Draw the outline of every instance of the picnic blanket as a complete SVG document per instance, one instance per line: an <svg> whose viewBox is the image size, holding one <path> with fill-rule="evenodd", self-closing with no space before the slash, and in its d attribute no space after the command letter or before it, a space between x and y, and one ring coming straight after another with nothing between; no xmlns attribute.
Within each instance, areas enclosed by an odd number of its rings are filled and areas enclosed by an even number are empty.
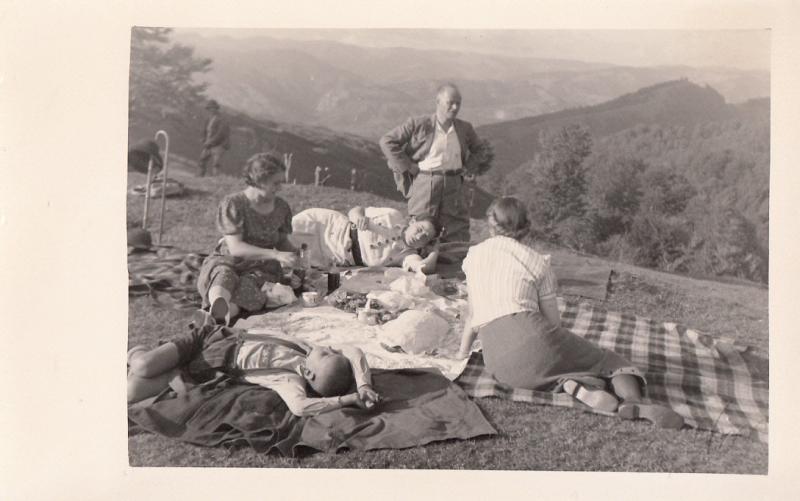
<svg viewBox="0 0 800 501"><path fill-rule="evenodd" d="M749 436L766 442L768 435L768 383L754 378L743 356L747 349L728 339L712 337L673 323L659 323L647 318L606 311L588 304L559 300L563 326L603 347L623 355L643 371L648 384L647 393L653 400L667 404L682 416L688 426L729 434ZM555 393L512 388L497 382L485 368L481 354L475 351L457 381L471 397L499 397L515 401L591 409L564 393Z"/></svg>
<svg viewBox="0 0 800 501"><path fill-rule="evenodd" d="M373 386L385 399L372 409L343 408L306 418L299 418L291 414L285 404L275 392L259 386L236 382L224 375L204 384L198 385L179 395L170 389L153 398L128 406L129 428L134 432L141 429L197 445L210 446L227 446L248 445L258 452L275 451L283 455L294 457L309 451L369 450L387 448L407 448L447 439L464 439L496 433L473 401L468 398L462 389L436 372L420 370L377 371L373 372Z"/></svg>
<svg viewBox="0 0 800 501"><path fill-rule="evenodd" d="M157 304L177 309L192 309L201 307L202 299L197 290L197 279L201 265L206 256L198 253L188 253L182 250L166 246L162 246L149 249L136 249L128 253L129 296L149 296Z"/></svg>
<svg viewBox="0 0 800 501"><path fill-rule="evenodd" d="M564 327L601 346L621 354L642 370L648 382L647 394L654 400L665 403L683 416L688 426L730 434L751 436L763 441L767 440L768 418L768 382L753 376L745 358L748 349L728 339L712 337L673 323L660 323L647 318L607 311L589 304L558 298ZM473 397L493 396L532 403L591 409L566 394L512 388L497 382L485 368L479 352L474 353L468 361L459 361L452 358L458 349L462 321L456 312L465 305L463 299L432 296L428 306L444 314L451 324L451 330L435 353L414 354L392 351L382 341L382 327L365 325L357 321L354 315L328 307L304 308L297 304L240 321L235 325L258 332L261 328L278 329L312 342L325 345L355 345L363 350L371 367L390 369L397 368L434 367L458 383ZM344 280L343 287L362 290L374 281L376 291L386 287L387 280L375 271L364 271Z"/></svg>

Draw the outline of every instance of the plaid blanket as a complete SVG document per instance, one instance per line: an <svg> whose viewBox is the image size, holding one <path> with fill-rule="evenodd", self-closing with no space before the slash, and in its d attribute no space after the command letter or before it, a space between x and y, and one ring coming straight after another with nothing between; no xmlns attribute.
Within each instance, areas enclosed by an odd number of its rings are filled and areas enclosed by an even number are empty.
<svg viewBox="0 0 800 501"><path fill-rule="evenodd" d="M584 303L559 301L564 327L602 347L612 350L624 356L643 371L648 382L647 393L652 400L667 404L684 417L686 424L699 429L713 430L720 433L750 436L766 442L768 430L768 382L754 379L742 355L747 350L730 340L711 337L675 324L659 323L647 318L607 311ZM471 397L498 397L524 402L591 409L566 394L512 388L498 382L485 368L481 354L477 351L471 357L464 371L456 380Z"/></svg>
<svg viewBox="0 0 800 501"><path fill-rule="evenodd" d="M177 309L200 308L202 300L197 290L197 279L200 267L206 256L202 254L192 253L169 247L162 247L149 250L136 250L129 252L128 259L129 287L129 296L149 296L157 304Z"/></svg>

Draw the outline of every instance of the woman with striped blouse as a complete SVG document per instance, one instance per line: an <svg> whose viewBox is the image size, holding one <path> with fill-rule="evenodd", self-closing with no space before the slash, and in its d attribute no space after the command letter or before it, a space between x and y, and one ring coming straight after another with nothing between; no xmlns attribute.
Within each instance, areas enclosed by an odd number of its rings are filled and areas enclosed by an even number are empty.
<svg viewBox="0 0 800 501"><path fill-rule="evenodd" d="M646 382L639 370L617 353L601 348L562 327L556 300L556 280L550 265L550 256L540 254L532 248L528 237L530 226L525 206L513 197L496 199L486 211L491 237L470 249L462 266L466 275L470 309L462 337L459 357L466 358L477 335L481 339L485 366L501 382L514 387L541 390L564 391L597 410L616 413L627 419L644 418L664 428L680 428L684 420L669 407L646 402L641 392Z"/></svg>

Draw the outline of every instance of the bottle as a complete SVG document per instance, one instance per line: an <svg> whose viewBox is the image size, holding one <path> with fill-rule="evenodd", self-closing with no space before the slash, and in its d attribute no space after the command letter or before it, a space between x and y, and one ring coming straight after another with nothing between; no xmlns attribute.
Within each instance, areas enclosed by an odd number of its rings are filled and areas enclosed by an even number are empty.
<svg viewBox="0 0 800 501"><path fill-rule="evenodd" d="M330 294L340 287L340 273L338 267L334 261L329 269L327 277L328 279L328 289L327 293Z"/></svg>
<svg viewBox="0 0 800 501"><path fill-rule="evenodd" d="M308 248L307 244L303 243L300 248L298 252L298 261L297 263L300 268L307 270L310 268L310 262Z"/></svg>
<svg viewBox="0 0 800 501"><path fill-rule="evenodd" d="M303 243L297 253L296 267L295 272L301 279L305 279L309 275L310 267L308 247L307 244Z"/></svg>

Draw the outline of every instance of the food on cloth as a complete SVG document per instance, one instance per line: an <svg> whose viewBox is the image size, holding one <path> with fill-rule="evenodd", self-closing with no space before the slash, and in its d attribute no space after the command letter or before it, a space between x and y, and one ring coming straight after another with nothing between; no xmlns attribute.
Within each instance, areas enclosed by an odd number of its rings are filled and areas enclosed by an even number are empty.
<svg viewBox="0 0 800 501"><path fill-rule="evenodd" d="M344 311L355 314L359 308L365 307L367 300L367 294L349 291L340 288L335 291L326 298L326 300L331 306Z"/></svg>
<svg viewBox="0 0 800 501"><path fill-rule="evenodd" d="M388 322L382 326L379 335L381 341L390 346L400 346L406 353L419 354L436 350L442 346L450 328L448 322L435 313L417 310L407 310L399 315L396 319Z"/></svg>

